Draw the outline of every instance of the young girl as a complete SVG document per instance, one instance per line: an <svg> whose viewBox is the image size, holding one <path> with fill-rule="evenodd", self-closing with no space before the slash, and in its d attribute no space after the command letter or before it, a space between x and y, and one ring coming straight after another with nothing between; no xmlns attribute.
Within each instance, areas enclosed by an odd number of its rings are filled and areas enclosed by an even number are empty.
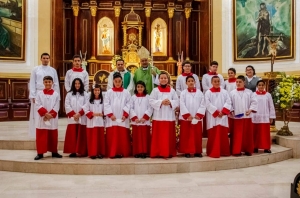
<svg viewBox="0 0 300 198"><path fill-rule="evenodd" d="M150 157L164 157L164 158L176 156L176 143L175 120L175 110L179 104L178 97L174 89L168 86L168 74L162 71L159 75L159 80L160 84L157 88L153 89L153 90L149 98L149 104L154 108L152 127L152 137L151 142Z"/></svg>
<svg viewBox="0 0 300 198"><path fill-rule="evenodd" d="M180 117L179 115L180 123L179 149L179 153L185 153L185 157L189 158L191 153L196 157L202 157L202 119L205 114L205 109L204 95L199 89L195 88L195 80L193 76L187 76L186 79L187 88L181 92L180 99Z"/></svg>
<svg viewBox="0 0 300 198"><path fill-rule="evenodd" d="M134 93L136 94L131 97L131 104L130 117L132 122L131 123L132 128L133 152L134 157L139 158L139 157L144 158L146 158L148 154L149 156L150 150L150 117L152 116L153 110L149 103L149 95L147 95L146 86L144 82L140 81L139 80L136 84Z"/></svg>
<svg viewBox="0 0 300 198"><path fill-rule="evenodd" d="M270 129L270 125L276 117L274 105L271 95L271 94L265 91L265 83L262 79L257 82L257 89L258 89L255 93L257 100L258 105L257 112L252 117L252 121L254 124L254 152L257 153L259 148L260 149L264 149L265 154L266 153L271 153L271 144Z"/></svg>
<svg viewBox="0 0 300 198"><path fill-rule="evenodd" d="M104 109L102 91L100 85L96 84L95 83L92 88L90 99L84 106L83 108L86 115L88 119L87 120L87 138L88 152L88 156L92 159L96 159L97 157L101 159L105 156L105 144L104 127L104 123L103 119Z"/></svg>
<svg viewBox="0 0 300 198"><path fill-rule="evenodd" d="M225 81L225 88L228 92L229 94L232 90L236 89L236 72L235 68L229 68L228 71L228 80Z"/></svg>
<svg viewBox="0 0 300 198"><path fill-rule="evenodd" d="M82 108L84 104L88 101L88 94L84 91L84 87L83 83L80 78L75 78L72 83L70 91L67 93L65 101L65 110L68 117L68 125L66 131L65 141L64 148L64 153L71 153L68 157L76 157L78 153L81 156L87 156L86 129L86 117Z"/></svg>
<svg viewBox="0 0 300 198"><path fill-rule="evenodd" d="M105 95L104 106L104 114L108 117L106 121L106 132L107 156L111 158L118 158L127 157L131 155L130 138L129 122L128 115L129 117L130 107L131 95L126 89L122 88L122 76L118 73L113 74L113 83L114 87L108 91Z"/></svg>

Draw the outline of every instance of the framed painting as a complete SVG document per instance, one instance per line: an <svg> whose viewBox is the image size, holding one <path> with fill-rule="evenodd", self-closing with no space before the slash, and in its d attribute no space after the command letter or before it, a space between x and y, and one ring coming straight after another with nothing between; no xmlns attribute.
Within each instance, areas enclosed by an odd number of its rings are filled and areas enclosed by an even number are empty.
<svg viewBox="0 0 300 198"><path fill-rule="evenodd" d="M277 59L294 59L295 47L295 29L294 25L295 19L295 0L233 0L233 38L234 61L255 61L270 60L270 57L275 55Z"/></svg>
<svg viewBox="0 0 300 198"><path fill-rule="evenodd" d="M26 0L0 0L0 60L14 60L25 61L25 20Z"/></svg>

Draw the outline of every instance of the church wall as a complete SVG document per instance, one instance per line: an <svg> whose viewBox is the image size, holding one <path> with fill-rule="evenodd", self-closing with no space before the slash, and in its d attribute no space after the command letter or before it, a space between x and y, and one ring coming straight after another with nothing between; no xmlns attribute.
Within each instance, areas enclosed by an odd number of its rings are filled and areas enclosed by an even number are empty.
<svg viewBox="0 0 300 198"><path fill-rule="evenodd" d="M253 65L255 68L259 76L263 76L263 73L271 70L271 65L270 61L261 61L233 62L233 22L232 24L233 17L233 0L223 0L221 4L219 0L213 0L213 59L219 62L219 72L227 75L227 71L230 67L234 67L240 75L245 73L245 67L248 65ZM286 71L287 73L300 75L300 15L296 14L300 12L300 2L296 1L295 10L296 15L295 26L295 34L296 38L295 47L295 60L276 60L274 66L274 71Z"/></svg>

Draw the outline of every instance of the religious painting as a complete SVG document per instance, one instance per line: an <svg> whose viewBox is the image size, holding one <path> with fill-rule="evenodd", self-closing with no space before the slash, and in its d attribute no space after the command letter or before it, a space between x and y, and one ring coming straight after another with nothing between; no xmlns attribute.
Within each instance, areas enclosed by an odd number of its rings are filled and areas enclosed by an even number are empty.
<svg viewBox="0 0 300 198"><path fill-rule="evenodd" d="M294 10L295 4L295 0L233 0L233 6L234 14L233 18L234 48L234 61L256 61L275 59L293 59L295 51L294 45L295 43L294 25L295 15Z"/></svg>
<svg viewBox="0 0 300 198"><path fill-rule="evenodd" d="M15 60L24 61L25 59L25 20L26 0L0 0L0 60Z"/></svg>
<svg viewBox="0 0 300 198"><path fill-rule="evenodd" d="M156 56L166 56L167 54L167 26L164 20L160 18L156 18L152 23L151 28L151 55Z"/></svg>
<svg viewBox="0 0 300 198"><path fill-rule="evenodd" d="M97 26L98 38L98 55L113 55L114 53L114 25L112 21L112 20L107 17L104 17L100 19Z"/></svg>

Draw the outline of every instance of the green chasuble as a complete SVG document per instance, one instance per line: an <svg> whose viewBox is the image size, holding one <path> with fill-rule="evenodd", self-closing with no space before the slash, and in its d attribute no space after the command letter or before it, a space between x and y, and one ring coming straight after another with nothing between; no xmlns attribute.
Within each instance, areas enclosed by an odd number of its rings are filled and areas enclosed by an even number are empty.
<svg viewBox="0 0 300 198"><path fill-rule="evenodd" d="M154 83L152 79L152 75L153 77L151 70L154 70L158 76L160 74L160 70L158 69L154 66L152 66L149 64L148 68L144 69L143 68L142 66L137 69L134 74L134 81L135 85L138 81L143 81L146 85L146 89L148 93L149 95L156 86Z"/></svg>

